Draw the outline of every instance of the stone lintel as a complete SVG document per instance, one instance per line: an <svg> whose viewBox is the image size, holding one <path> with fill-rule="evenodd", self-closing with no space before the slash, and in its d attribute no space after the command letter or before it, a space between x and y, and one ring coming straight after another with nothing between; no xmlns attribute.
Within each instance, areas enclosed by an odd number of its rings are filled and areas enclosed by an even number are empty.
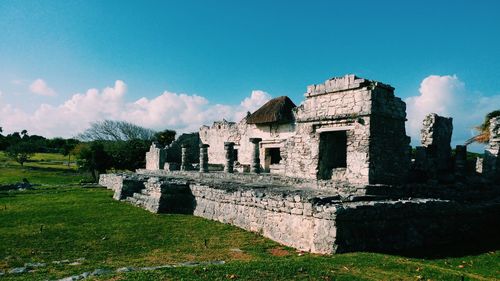
<svg viewBox="0 0 500 281"><path fill-rule="evenodd" d="M257 144L262 141L262 138L249 138L249 141L255 144Z"/></svg>
<svg viewBox="0 0 500 281"><path fill-rule="evenodd" d="M354 126L341 126L337 127L323 127L316 129L317 134L318 133L325 132L344 131L352 130L356 127Z"/></svg>
<svg viewBox="0 0 500 281"><path fill-rule="evenodd" d="M224 142L224 148L227 149L231 147L234 147L235 143L233 142Z"/></svg>

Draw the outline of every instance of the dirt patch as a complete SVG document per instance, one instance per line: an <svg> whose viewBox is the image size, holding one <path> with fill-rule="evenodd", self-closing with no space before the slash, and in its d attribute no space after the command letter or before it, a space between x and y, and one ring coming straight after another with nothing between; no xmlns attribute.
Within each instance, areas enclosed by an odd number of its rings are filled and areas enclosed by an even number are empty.
<svg viewBox="0 0 500 281"><path fill-rule="evenodd" d="M281 257L290 255L290 253L289 251L282 248L274 248L267 251L272 255L277 257Z"/></svg>
<svg viewBox="0 0 500 281"><path fill-rule="evenodd" d="M231 251L229 254L229 255L232 260L249 261L253 259L253 257L249 254L242 251Z"/></svg>

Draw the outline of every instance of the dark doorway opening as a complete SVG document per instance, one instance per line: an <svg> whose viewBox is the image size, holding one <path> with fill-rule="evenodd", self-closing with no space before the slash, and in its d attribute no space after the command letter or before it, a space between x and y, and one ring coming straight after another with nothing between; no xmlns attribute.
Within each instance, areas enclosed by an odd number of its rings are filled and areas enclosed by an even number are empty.
<svg viewBox="0 0 500 281"><path fill-rule="evenodd" d="M267 150L270 160L270 164L279 164L279 163L281 160L282 159L280 153L280 148L268 148Z"/></svg>
<svg viewBox="0 0 500 281"><path fill-rule="evenodd" d="M264 168L266 172L269 172L270 170L270 165L272 165L279 164L281 160L280 149L279 147L272 147L270 148L265 148L265 161Z"/></svg>
<svg viewBox="0 0 500 281"><path fill-rule="evenodd" d="M336 131L332 132L325 132L320 134L319 155L319 172L318 179L331 179L332 175L332 170L336 168L346 168L347 164L346 162L347 158L347 131Z"/></svg>
<svg viewBox="0 0 500 281"><path fill-rule="evenodd" d="M233 159L236 163L238 160L238 149L234 149L233 152Z"/></svg>

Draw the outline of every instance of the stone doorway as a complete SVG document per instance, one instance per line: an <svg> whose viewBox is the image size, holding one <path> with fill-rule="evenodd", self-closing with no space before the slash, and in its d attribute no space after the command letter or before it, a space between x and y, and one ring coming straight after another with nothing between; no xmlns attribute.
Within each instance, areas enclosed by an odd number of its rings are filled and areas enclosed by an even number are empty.
<svg viewBox="0 0 500 281"><path fill-rule="evenodd" d="M270 148L265 148L265 163L264 168L266 172L270 172L270 170L271 166L278 165L280 162L282 158L281 159L280 148L278 147L268 147Z"/></svg>
<svg viewBox="0 0 500 281"><path fill-rule="evenodd" d="M319 153L318 172L318 179L327 180L331 179L332 175L333 169L342 168L347 168L347 131L332 131L330 132L324 132L320 133Z"/></svg>

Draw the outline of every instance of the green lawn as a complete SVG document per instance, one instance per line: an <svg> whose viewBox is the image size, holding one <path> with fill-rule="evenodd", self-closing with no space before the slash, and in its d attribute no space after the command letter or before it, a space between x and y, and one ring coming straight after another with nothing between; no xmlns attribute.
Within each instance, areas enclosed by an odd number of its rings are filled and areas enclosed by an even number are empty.
<svg viewBox="0 0 500 281"><path fill-rule="evenodd" d="M500 251L486 251L476 255L434 259L421 259L370 253L358 253L323 256L299 253L260 236L231 226L188 215L157 215L125 203L113 200L111 191L101 188L84 188L78 184L82 177L74 168L51 162L60 160L64 156L39 155L24 168L9 161L0 154L0 183L16 182L25 177L31 182L41 184L36 190L0 192L0 272L31 262L42 262L48 265L33 272L16 275L7 274L0 278L6 280L41 280L61 278L100 268L114 269L125 266L144 267L190 261L224 260L227 264L191 268L179 267L146 272L134 272L103 276L102 280L232 280L420 280L493 280L500 275ZM69 260L69 263L54 264L53 261ZM78 259L80 264L69 265Z"/></svg>

